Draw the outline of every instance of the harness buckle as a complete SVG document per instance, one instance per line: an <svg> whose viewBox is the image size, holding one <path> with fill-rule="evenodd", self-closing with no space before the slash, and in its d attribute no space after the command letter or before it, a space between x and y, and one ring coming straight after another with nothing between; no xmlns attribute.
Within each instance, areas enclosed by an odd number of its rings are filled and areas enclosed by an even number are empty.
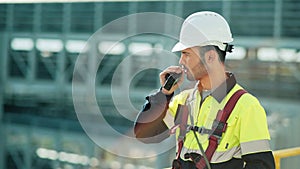
<svg viewBox="0 0 300 169"><path fill-rule="evenodd" d="M217 120L214 120L212 127L213 133L211 133L219 136L219 137L223 135L221 134L225 132L227 127L227 123L226 122L222 122Z"/></svg>
<svg viewBox="0 0 300 169"><path fill-rule="evenodd" d="M208 129L202 126L202 127L188 125L187 128L187 130L185 131L189 132L191 130L197 132L202 135L206 134L210 135L214 133L214 130Z"/></svg>

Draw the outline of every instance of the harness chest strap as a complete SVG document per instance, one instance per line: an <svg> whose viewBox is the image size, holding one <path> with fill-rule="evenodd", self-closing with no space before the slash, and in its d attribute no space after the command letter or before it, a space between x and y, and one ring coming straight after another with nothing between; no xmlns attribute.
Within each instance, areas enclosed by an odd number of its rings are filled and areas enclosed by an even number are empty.
<svg viewBox="0 0 300 169"><path fill-rule="evenodd" d="M205 152L205 156L206 155L208 160L210 161L213 155L216 150L222 136L222 135L226 130L227 125L226 122L239 99L246 91L242 89L240 89L234 93L226 104L223 110L219 110L216 118L214 121L212 128L212 133L209 138L209 144ZM180 131L180 133L178 139L178 145L177 160L180 156L181 151L183 144L183 137L184 139L186 133L187 125L188 110L186 105L180 105L180 109L179 112L177 112L176 116L180 115L182 117L180 118L176 118L175 116L175 125L179 123ZM202 159L194 160L194 161L196 165L197 169L203 169L207 166L206 165L204 158L200 158ZM179 119L181 120L176 120Z"/></svg>

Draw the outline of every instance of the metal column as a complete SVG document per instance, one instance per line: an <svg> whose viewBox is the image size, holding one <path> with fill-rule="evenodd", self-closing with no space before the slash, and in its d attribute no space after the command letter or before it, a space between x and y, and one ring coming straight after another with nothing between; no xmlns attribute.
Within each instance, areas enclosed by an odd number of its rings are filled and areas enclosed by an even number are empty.
<svg viewBox="0 0 300 169"><path fill-rule="evenodd" d="M1 67L0 74L0 169L4 169L5 167L5 137L5 131L3 122L4 106L4 92L7 70L7 63L6 65L7 59L7 45L8 41L7 36L3 33L4 34L0 34L0 39L2 39L0 42L0 47L1 51L0 56L0 69Z"/></svg>

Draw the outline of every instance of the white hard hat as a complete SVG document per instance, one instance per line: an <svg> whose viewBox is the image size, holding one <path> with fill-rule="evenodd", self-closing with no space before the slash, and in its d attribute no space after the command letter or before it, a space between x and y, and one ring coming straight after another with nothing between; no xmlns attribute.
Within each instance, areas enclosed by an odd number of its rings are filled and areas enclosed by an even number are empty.
<svg viewBox="0 0 300 169"><path fill-rule="evenodd" d="M206 11L201 12L197 12L187 17L184 22L181 28L179 42L173 47L172 52L181 51L188 48L198 46L214 45L219 47L220 50L226 51L227 44L233 41L232 35L228 24L226 20L220 15L214 12Z"/></svg>

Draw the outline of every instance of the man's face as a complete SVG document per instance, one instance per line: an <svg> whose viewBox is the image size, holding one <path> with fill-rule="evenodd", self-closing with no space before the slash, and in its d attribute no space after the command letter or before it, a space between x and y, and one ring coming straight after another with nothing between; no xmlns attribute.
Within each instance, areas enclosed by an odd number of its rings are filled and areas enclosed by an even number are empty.
<svg viewBox="0 0 300 169"><path fill-rule="evenodd" d="M181 57L179 63L179 64L183 65L184 69L185 74L186 72L187 78L187 79L192 81L195 80L199 80L205 76L208 75L207 68L204 60L203 62L201 58L199 55L199 51L197 47L192 47L194 48L189 48L182 51L181 52ZM204 56L201 57L204 58Z"/></svg>

